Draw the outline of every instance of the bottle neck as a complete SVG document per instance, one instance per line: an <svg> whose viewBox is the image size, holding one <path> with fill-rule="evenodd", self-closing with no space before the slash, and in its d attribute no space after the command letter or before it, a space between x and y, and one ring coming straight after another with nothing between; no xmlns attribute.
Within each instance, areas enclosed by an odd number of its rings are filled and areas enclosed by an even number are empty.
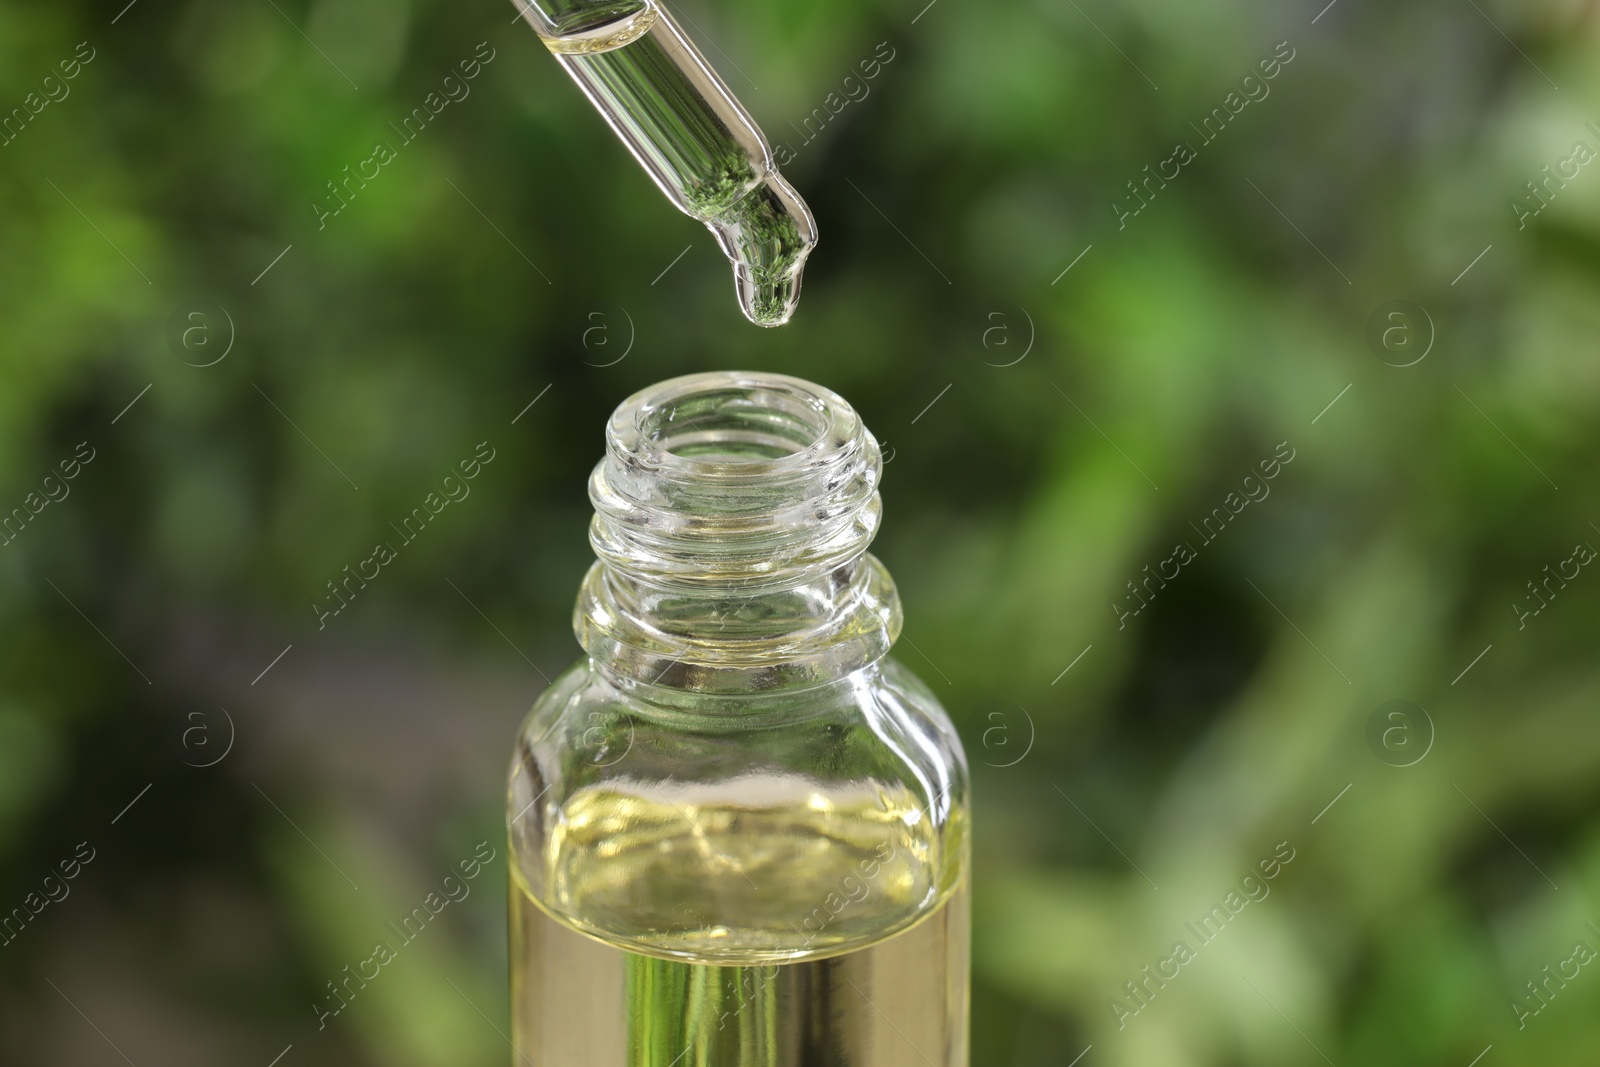
<svg viewBox="0 0 1600 1067"><path fill-rule="evenodd" d="M875 662L887 653L901 627L900 605L891 578L867 550L881 517L879 446L843 398L808 383L776 374L716 373L677 378L635 395L618 408L607 429L607 454L591 477L590 494L596 510L590 537L598 559L585 580L575 612L575 631L595 662L632 683L697 693L746 694L822 684Z"/></svg>

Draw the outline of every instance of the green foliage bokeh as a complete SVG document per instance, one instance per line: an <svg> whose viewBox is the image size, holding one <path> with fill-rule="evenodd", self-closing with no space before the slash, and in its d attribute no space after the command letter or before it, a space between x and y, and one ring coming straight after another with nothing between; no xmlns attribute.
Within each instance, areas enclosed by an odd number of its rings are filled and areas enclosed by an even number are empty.
<svg viewBox="0 0 1600 1067"><path fill-rule="evenodd" d="M292 1040L296 1063L506 1063L500 867L441 931L324 1035L306 1005L449 865L500 834L500 771L517 713L572 656L570 602L589 559L584 482L612 407L657 379L716 367L776 370L822 382L851 399L886 446L882 557L902 587L908 623L898 655L935 687L961 728L975 769L974 1065L1119 1065L1442 1064L1588 1063L1600 1044L1600 978L1586 967L1539 1003L1524 985L1600 938L1599 577L1542 582L1600 532L1591 476L1600 457L1600 180L1574 147L1600 148L1600 19L1583 3L1234 4L784 0L680 5L705 52L776 143L822 234L793 324L763 332L740 318L726 263L702 227L672 210L509 5L328 0L26 3L0 9L0 111L23 108L0 145L0 511L25 510L0 552L0 910L17 906L84 836L104 852L0 957L0 1063L114 1062L62 991L139 1062L266 1062ZM312 605L485 440L496 457L438 520L326 627ZM449 761L385 701L463 722L481 713L469 684L410 691L417 664L506 697L451 789L410 788L403 767ZM1282 841L1296 858L1136 1015L1127 990ZM1383 762L1368 739L1369 718L1396 698L1427 709L1432 747L1411 767ZM412 141L395 128L483 43L493 56ZM1432 345L1412 366L1368 343L1375 312L1410 300L1404 328ZM240 750L201 770L189 730L227 707ZM396 152L335 216L327 187L382 143ZM196 320L233 347L213 366L171 339ZM1237 111L1225 102L1283 41L1294 56ZM1229 506L1283 442L1294 455L1249 505ZM37 503L83 441L93 453L58 500ZM1186 543L1195 549L1175 579L1131 591ZM860 90L843 84L885 45L892 56ZM1181 143L1194 150L1175 177L1146 183ZM308 737L375 775L295 747ZM1219 106L1233 117L1209 142L1198 127ZM1199 525L1220 506L1233 516L1213 538ZM327 702L307 712L286 677ZM60 63L93 52L69 81Z"/></svg>

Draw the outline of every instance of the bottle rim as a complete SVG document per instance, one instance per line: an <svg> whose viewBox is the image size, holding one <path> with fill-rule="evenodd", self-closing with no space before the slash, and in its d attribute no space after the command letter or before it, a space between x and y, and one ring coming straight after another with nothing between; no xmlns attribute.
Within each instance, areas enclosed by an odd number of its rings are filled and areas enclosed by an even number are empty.
<svg viewBox="0 0 1600 1067"><path fill-rule="evenodd" d="M796 377L768 372L720 371L678 376L638 391L618 406L607 426L608 456L626 458L658 473L719 482L770 480L811 473L821 464L852 458L844 453L870 436L852 406L836 392ZM722 452L709 459L697 449L722 442L767 447L779 454ZM700 432L701 440L674 436L698 422L716 424ZM679 424L678 413L686 410L691 413Z"/></svg>

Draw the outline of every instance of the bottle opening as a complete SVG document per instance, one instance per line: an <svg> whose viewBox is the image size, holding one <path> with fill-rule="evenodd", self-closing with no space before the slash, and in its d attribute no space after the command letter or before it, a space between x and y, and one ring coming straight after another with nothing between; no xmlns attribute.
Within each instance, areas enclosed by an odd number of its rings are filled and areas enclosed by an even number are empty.
<svg viewBox="0 0 1600 1067"><path fill-rule="evenodd" d="M742 468L728 473L748 475L754 466L784 471L849 446L851 437L863 433L852 409L837 395L800 380L770 375L723 374L676 378L629 400L618 409L609 444L614 455L636 454L648 468L675 468L685 475L715 478L727 467Z"/></svg>
<svg viewBox="0 0 1600 1067"><path fill-rule="evenodd" d="M695 540L724 558L738 548L764 556L778 545L828 540L834 522L856 513L875 513L881 461L878 445L848 402L828 389L788 376L742 372L717 372L674 378L634 395L617 408L607 429L607 454L591 481L591 495L600 523L635 533ZM863 516L871 528L876 518Z"/></svg>

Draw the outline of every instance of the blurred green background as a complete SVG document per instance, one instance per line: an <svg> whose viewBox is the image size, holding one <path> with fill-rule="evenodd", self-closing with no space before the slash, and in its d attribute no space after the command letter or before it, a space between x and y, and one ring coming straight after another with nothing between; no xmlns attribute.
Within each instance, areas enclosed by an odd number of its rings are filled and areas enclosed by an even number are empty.
<svg viewBox="0 0 1600 1067"><path fill-rule="evenodd" d="M707 368L764 368L816 379L849 397L886 446L885 525L876 549L900 582L909 622L897 653L939 691L967 741L976 796L974 1066L1145 1066L1589 1064L1600 1049L1600 969L1572 961L1578 943L1600 950L1599 579L1577 561L1600 537L1591 477L1600 454L1600 174L1574 146L1600 151L1600 18L1583 0L1187 4L1169 0L687 0L679 6L713 62L777 143L822 232L795 322L774 332L745 324L711 235L671 209L508 5L365 0L14 1L0 11L0 384L0 755L0 911L30 910L0 948L0 1063L263 1064L460 1067L506 1063L502 778L515 724L552 675L577 655L568 615L588 553L585 484L610 409L652 380ZM319 1031L312 1001L483 840L498 857L382 979ZM495 460L349 607L320 626L314 605L483 441ZM321 229L315 204L483 43L494 58ZM1295 858L1207 945L1188 930L1283 842ZM1181 940L1196 956L1141 1007L1126 990ZM1129 192L1182 141L1195 151L1176 177ZM1195 551L1176 578L1130 591L1183 543ZM1244 480L1282 446L1295 457L1268 483ZM1293 52L1271 81L1243 82L1261 60ZM889 52L865 94L843 80ZM1217 106L1231 119L1209 144L1198 129ZM819 107L829 120L808 144L796 129Z"/></svg>

